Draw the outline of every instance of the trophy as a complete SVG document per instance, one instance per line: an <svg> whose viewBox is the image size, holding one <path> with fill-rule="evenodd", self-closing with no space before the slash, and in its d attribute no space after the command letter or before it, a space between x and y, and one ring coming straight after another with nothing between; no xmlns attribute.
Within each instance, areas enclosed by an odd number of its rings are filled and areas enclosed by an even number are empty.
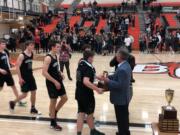
<svg viewBox="0 0 180 135"><path fill-rule="evenodd" d="M168 90L165 90L165 96L168 103L168 105L166 106L162 106L162 111L160 115L159 113L159 127L161 132L163 132L174 133L179 132L179 121L177 117L177 109L176 111L175 107L171 106L171 103L173 99L174 95L174 90L170 89L166 89Z"/></svg>
<svg viewBox="0 0 180 135"><path fill-rule="evenodd" d="M103 77L107 78L108 76L108 71L103 71Z"/></svg>
<svg viewBox="0 0 180 135"><path fill-rule="evenodd" d="M106 83L103 81L99 81L97 86L100 88L105 89L103 90L108 91L108 87ZM103 71L103 77L107 78L108 76L108 71Z"/></svg>
<svg viewBox="0 0 180 135"><path fill-rule="evenodd" d="M174 95L174 90L169 89L168 88L165 92L166 99L168 103L167 107L166 108L166 109L171 110L172 110L173 107L170 105L173 99Z"/></svg>

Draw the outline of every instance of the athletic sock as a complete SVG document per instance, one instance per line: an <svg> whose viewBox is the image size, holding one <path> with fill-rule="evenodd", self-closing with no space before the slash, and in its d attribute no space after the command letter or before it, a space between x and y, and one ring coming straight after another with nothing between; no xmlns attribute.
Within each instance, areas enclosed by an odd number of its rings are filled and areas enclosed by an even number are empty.
<svg viewBox="0 0 180 135"><path fill-rule="evenodd" d="M35 109L35 106L33 105L32 104L31 109Z"/></svg>
<svg viewBox="0 0 180 135"><path fill-rule="evenodd" d="M51 119L51 126L56 126L57 124L56 125L56 121L53 117L53 119Z"/></svg>

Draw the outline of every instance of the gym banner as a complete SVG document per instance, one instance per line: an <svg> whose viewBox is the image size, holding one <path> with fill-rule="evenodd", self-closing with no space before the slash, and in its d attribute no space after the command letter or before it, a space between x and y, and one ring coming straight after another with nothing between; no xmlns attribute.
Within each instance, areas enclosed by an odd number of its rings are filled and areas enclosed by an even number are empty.
<svg viewBox="0 0 180 135"><path fill-rule="evenodd" d="M133 73L146 74L167 74L171 77L175 78L180 79L180 63L170 62L166 63L157 63L141 64L137 64L134 69L133 72Z"/></svg>

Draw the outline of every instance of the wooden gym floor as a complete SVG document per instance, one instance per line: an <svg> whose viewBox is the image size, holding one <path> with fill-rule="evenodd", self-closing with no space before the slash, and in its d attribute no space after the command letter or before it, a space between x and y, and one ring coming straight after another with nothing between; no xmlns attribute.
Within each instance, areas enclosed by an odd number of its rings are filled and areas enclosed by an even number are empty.
<svg viewBox="0 0 180 135"><path fill-rule="evenodd" d="M175 90L175 96L172 105L175 106L179 113L180 110L180 79L171 78L168 74L133 74L136 81L134 85L134 94L133 99L130 105L130 121L132 124L132 126L141 126L141 127L145 124L149 124L152 122L158 122L158 115L160 112L162 106L167 104L164 94L164 89L171 88ZM71 63L70 67L72 76L74 80L71 82L66 78L64 82L69 100L62 109L57 116L66 122L62 124L64 128L62 135L68 135L75 134L75 129L74 124L77 114L77 107L75 99L75 79L77 64L79 60L83 55L76 53L72 55ZM47 128L48 122L43 122L35 121L34 125L32 121L23 121L19 119L19 121L14 121L10 119L0 119L0 135L9 131L9 135L22 135L26 134L37 135L42 134L46 135L54 132ZM100 125L100 129L106 132L108 134L115 134L116 130L116 126L111 126L111 123L115 122L115 116L113 106L109 101L109 94L108 92L101 95L95 94L96 98L96 107L95 116L96 120L106 124ZM29 113L30 104L28 99L23 100L28 102L27 107L19 107L17 106L14 112L10 112L9 109L8 102L14 98L11 89L6 87L0 93L0 117L17 116L25 116L32 117ZM38 87L37 96L37 108L42 112L42 116L38 117L48 118L49 111L48 113L49 100L45 84L45 80L41 74L41 69L33 71L37 82ZM154 54L156 55L148 54L141 54L136 52L132 54L136 57L136 62L139 63L178 62L180 62L180 54ZM112 71L113 69L109 67L109 61L114 56L96 56L95 59L94 65L98 74L101 74L103 70ZM150 135L149 131L145 132L143 127L143 130L132 130L133 135ZM43 61L34 61L34 68L38 68L42 67ZM19 88L17 75L13 75L16 82L16 86ZM85 135L87 134L89 128L85 128ZM108 122L109 126L106 125ZM72 127L68 125L73 125ZM66 72L63 73L66 75Z"/></svg>

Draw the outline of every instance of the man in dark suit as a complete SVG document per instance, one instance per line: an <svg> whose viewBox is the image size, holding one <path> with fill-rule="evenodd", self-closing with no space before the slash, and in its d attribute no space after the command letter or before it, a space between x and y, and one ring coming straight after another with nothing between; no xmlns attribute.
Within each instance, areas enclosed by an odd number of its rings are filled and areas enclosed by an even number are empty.
<svg viewBox="0 0 180 135"><path fill-rule="evenodd" d="M108 89L110 90L110 99L112 104L114 104L115 111L118 127L118 133L115 134L118 135L130 135L129 126L129 108L128 110L130 99L131 101L131 95L132 97L130 90L131 76L132 72L131 67L127 61L127 60L129 56L128 50L124 49L120 49L117 53L116 55L116 59L118 62L119 63L115 73L114 74L114 75L107 77L109 78L103 78L102 76L102 80L108 85Z"/></svg>
<svg viewBox="0 0 180 135"><path fill-rule="evenodd" d="M136 62L135 57L131 54L130 54L127 60L127 61L130 65L133 72L134 66L135 68ZM110 67L115 67L115 71L118 67L118 63L119 64L116 58L116 56L114 57L113 58L110 62ZM133 78L133 74L132 72L131 82L134 83L135 83L135 79Z"/></svg>

